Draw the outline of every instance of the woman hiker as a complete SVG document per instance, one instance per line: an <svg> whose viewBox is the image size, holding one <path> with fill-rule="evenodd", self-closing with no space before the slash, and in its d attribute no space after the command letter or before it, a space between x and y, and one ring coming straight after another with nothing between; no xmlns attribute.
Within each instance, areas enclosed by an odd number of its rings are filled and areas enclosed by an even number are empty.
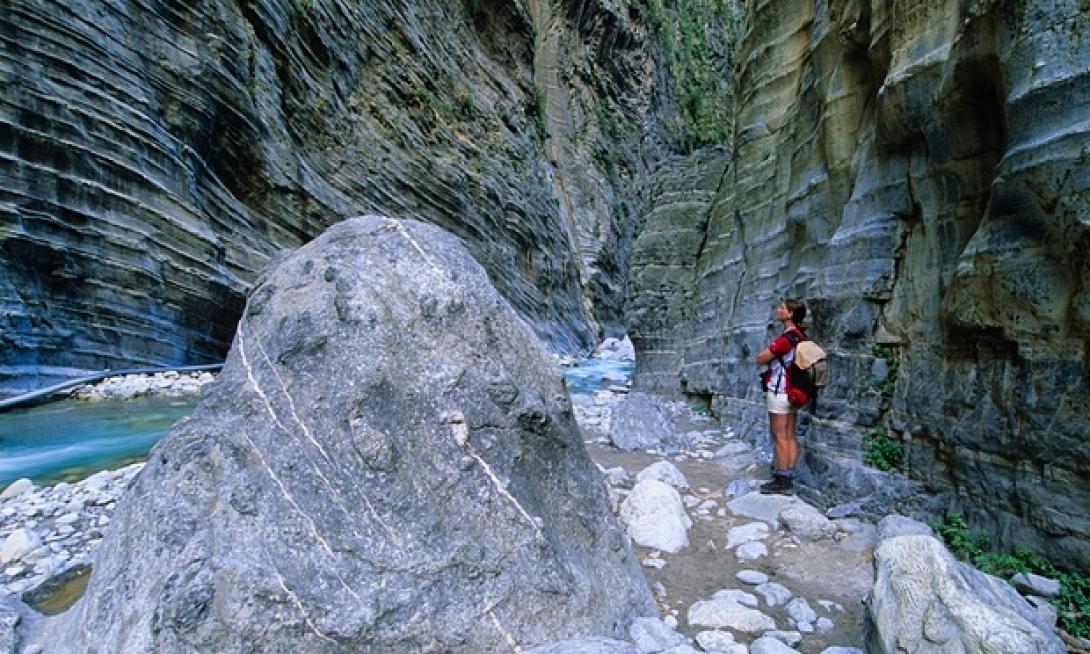
<svg viewBox="0 0 1090 654"><path fill-rule="evenodd" d="M785 334L794 331L798 340L806 338L800 327L806 315L806 307L800 300L788 298L781 301L775 311L775 319L783 324L783 333L755 357L757 364L769 366L763 377L773 452L774 473L772 480L759 488L762 494L793 494L793 475L798 456L798 444L796 438L796 425L798 409L789 403L787 395L786 368L794 358L794 346Z"/></svg>

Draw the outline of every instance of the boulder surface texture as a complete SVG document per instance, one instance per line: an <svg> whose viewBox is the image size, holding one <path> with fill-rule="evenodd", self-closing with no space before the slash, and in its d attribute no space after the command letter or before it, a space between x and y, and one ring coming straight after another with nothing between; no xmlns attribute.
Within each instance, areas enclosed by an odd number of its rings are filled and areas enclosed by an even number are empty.
<svg viewBox="0 0 1090 654"><path fill-rule="evenodd" d="M624 637L631 618L654 613L653 601L623 532L610 513L605 487L583 447L558 367L455 236L424 223L368 216L341 222L261 276L250 298L223 372L208 389L194 413L158 445L110 524L84 598L36 637L48 652L227 651L325 652L496 651L586 636Z"/></svg>
<svg viewBox="0 0 1090 654"><path fill-rule="evenodd" d="M875 551L876 581L866 600L867 613L868 651L884 654L938 652L986 652L992 654L1018 654L1029 652L1044 654L1064 654L1066 647L1052 629L1009 584L955 560L936 538L921 533L886 538Z"/></svg>

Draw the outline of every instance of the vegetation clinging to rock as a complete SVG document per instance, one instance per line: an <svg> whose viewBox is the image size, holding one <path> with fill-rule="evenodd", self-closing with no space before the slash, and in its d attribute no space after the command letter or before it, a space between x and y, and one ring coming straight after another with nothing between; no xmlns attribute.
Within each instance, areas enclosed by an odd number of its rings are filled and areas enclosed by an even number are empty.
<svg viewBox="0 0 1090 654"><path fill-rule="evenodd" d="M1047 559L1024 548L1019 549L1013 553L999 553L991 551L991 542L987 535L971 531L960 514L949 514L944 523L932 523L932 528L941 536L950 552L957 558L970 563L983 572L1006 579L1017 573L1032 573L1055 579L1060 582L1060 592L1050 601L1057 610L1059 623L1064 630L1077 637L1090 637L1090 577L1079 573L1059 570Z"/></svg>
<svg viewBox="0 0 1090 654"><path fill-rule="evenodd" d="M733 129L733 55L740 17L734 3L728 0L640 0L646 10L649 23L661 48L678 103L679 116L671 129L680 149L686 153L703 146L729 142Z"/></svg>

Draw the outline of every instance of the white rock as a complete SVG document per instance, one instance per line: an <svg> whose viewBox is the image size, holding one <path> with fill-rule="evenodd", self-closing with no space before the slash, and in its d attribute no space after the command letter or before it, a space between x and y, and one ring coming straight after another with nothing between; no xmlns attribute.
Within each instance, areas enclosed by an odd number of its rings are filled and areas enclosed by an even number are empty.
<svg viewBox="0 0 1090 654"><path fill-rule="evenodd" d="M677 467L667 461L659 461L645 468L636 475L636 479L637 483L645 480L652 479L665 483L679 490L684 490L689 488L689 483Z"/></svg>
<svg viewBox="0 0 1090 654"><path fill-rule="evenodd" d="M749 634L761 633L776 628L774 620L760 611L745 607L733 601L720 599L713 599L694 603L688 610L687 619L689 625L695 627L724 628Z"/></svg>
<svg viewBox="0 0 1090 654"><path fill-rule="evenodd" d="M1036 595L1041 597L1050 598L1055 597L1060 591L1060 581L1031 573L1017 573L1010 579L1010 583L1020 592L1027 595Z"/></svg>
<svg viewBox="0 0 1090 654"><path fill-rule="evenodd" d="M1035 596L1027 596L1026 599L1036 610L1037 614L1043 622L1053 628L1055 628L1058 618L1058 613L1056 607L1052 605L1047 598Z"/></svg>
<svg viewBox="0 0 1090 654"><path fill-rule="evenodd" d="M812 624L808 622L801 622L795 621L796 629L802 633L809 634L814 632L814 628Z"/></svg>
<svg viewBox="0 0 1090 654"><path fill-rule="evenodd" d="M790 496L776 495L763 495L758 492L751 492L734 499L728 503L728 507L734 515L748 517L767 522L771 528L776 529L780 527L778 516L781 511L788 506L803 503L802 501Z"/></svg>
<svg viewBox="0 0 1090 654"><path fill-rule="evenodd" d="M768 582L769 578L767 575L761 572L753 570L742 570L735 575L738 580L744 583L752 585L760 585Z"/></svg>
<svg viewBox="0 0 1090 654"><path fill-rule="evenodd" d="M14 481L5 488L0 494L0 500L9 500L20 496L34 488L33 482L27 478L21 478Z"/></svg>
<svg viewBox="0 0 1090 654"><path fill-rule="evenodd" d="M844 611L843 607L839 604L835 602L828 600L818 600L818 604L823 607L826 611L831 612L842 612Z"/></svg>
<svg viewBox="0 0 1090 654"><path fill-rule="evenodd" d="M65 560L55 556L53 557L48 557L37 562L34 567L34 573L39 575L52 576L59 572L64 566Z"/></svg>
<svg viewBox="0 0 1090 654"><path fill-rule="evenodd" d="M854 647L834 646L822 650L820 654L866 654L863 650Z"/></svg>
<svg viewBox="0 0 1090 654"><path fill-rule="evenodd" d="M669 615L662 619L664 623L671 629L677 630L678 625L678 621L675 615Z"/></svg>
<svg viewBox="0 0 1090 654"><path fill-rule="evenodd" d="M106 515L101 515L98 519L96 524L100 527L106 526L110 521L110 517Z"/></svg>
<svg viewBox="0 0 1090 654"><path fill-rule="evenodd" d="M768 555L768 549L764 543L757 541L752 541L740 545L735 551L737 558L743 561L749 561L758 559Z"/></svg>
<svg viewBox="0 0 1090 654"><path fill-rule="evenodd" d="M18 529L10 534L5 540L2 546L0 546L0 564L4 564L22 559L29 554L42 546L42 542L39 536L34 532L28 529Z"/></svg>
<svg viewBox="0 0 1090 654"><path fill-rule="evenodd" d="M70 525L78 521L80 516L78 512L70 512L72 513L67 513L56 519L55 523L59 525Z"/></svg>
<svg viewBox="0 0 1090 654"><path fill-rule="evenodd" d="M4 569L4 574L10 577L14 577L20 575L26 570L25 566L19 565L15 565Z"/></svg>
<svg viewBox="0 0 1090 654"><path fill-rule="evenodd" d="M713 596L713 599L721 599L733 601L739 604L753 608L758 607L758 600L756 596L737 589L724 589L716 592Z"/></svg>
<svg viewBox="0 0 1090 654"><path fill-rule="evenodd" d="M866 600L867 618L874 627L874 650L894 651L903 643L928 641L957 643L964 651L1011 652L1034 652L1040 654L1065 654L1067 649L1063 642L1024 599L1004 581L984 574L955 560L938 539L922 534L910 534L886 538L874 552L876 579Z"/></svg>
<svg viewBox="0 0 1090 654"><path fill-rule="evenodd" d="M623 467L618 466L602 471L610 486L626 486L631 482L631 478Z"/></svg>
<svg viewBox="0 0 1090 654"><path fill-rule="evenodd" d="M785 587L775 582L769 582L756 586L755 591L763 596L767 604L771 607L778 606L786 603L793 597L793 593Z"/></svg>
<svg viewBox="0 0 1090 654"><path fill-rule="evenodd" d="M675 553L688 545L687 529L692 525L691 519L686 514L679 495L675 489L660 481L650 479L637 483L621 505L620 516L627 526L627 532L634 542L645 547L653 547L669 553Z"/></svg>
<svg viewBox="0 0 1090 654"><path fill-rule="evenodd" d="M629 636L641 654L657 653L685 643L685 637L675 631L658 618L636 617L629 628Z"/></svg>
<svg viewBox="0 0 1090 654"><path fill-rule="evenodd" d="M812 623L817 619L817 615L805 598L798 597L787 603L786 609L791 618L800 623Z"/></svg>
<svg viewBox="0 0 1090 654"><path fill-rule="evenodd" d="M747 452L751 450L751 446L744 442L738 441L729 442L724 445L715 452L715 455L720 457Z"/></svg>
<svg viewBox="0 0 1090 654"><path fill-rule="evenodd" d="M690 495L686 495L681 498L686 508L691 508L695 507L700 504L701 500L694 496Z"/></svg>
<svg viewBox="0 0 1090 654"><path fill-rule="evenodd" d="M750 487L747 481L738 479L736 479L727 486L724 491L724 496L728 498L744 495L750 493Z"/></svg>
<svg viewBox="0 0 1090 654"><path fill-rule="evenodd" d="M817 618L816 627L819 632L825 632L834 629L835 625L831 619L825 617Z"/></svg>
<svg viewBox="0 0 1090 654"><path fill-rule="evenodd" d="M666 565L666 561L662 559L658 558L647 558L642 561L642 565L646 567L658 569L662 569Z"/></svg>
<svg viewBox="0 0 1090 654"><path fill-rule="evenodd" d="M696 635L695 639L698 645L706 652L725 652L732 646L736 644L732 633L721 631L701 631Z"/></svg>
<svg viewBox="0 0 1090 654"><path fill-rule="evenodd" d="M750 654L798 654L797 650L791 648L775 638L761 637L751 643L749 650Z"/></svg>
<svg viewBox="0 0 1090 654"><path fill-rule="evenodd" d="M812 542L834 537L837 533L836 525L817 509L805 503L797 503L786 507L777 515L778 519L788 531L804 540Z"/></svg>
<svg viewBox="0 0 1090 654"><path fill-rule="evenodd" d="M776 630L772 631L764 632L763 636L773 638L779 640L789 647L796 647L802 642L802 634L797 631Z"/></svg>
<svg viewBox="0 0 1090 654"><path fill-rule="evenodd" d="M768 525L763 522L755 522L732 528L728 531L726 548L731 549L744 543L764 540L769 536L770 532Z"/></svg>

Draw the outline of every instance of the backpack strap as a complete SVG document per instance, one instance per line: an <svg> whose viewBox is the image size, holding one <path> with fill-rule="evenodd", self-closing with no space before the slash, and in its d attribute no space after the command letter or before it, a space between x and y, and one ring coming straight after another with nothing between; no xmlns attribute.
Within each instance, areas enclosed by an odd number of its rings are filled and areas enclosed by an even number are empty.
<svg viewBox="0 0 1090 654"><path fill-rule="evenodd" d="M805 336L797 329L788 330L784 332L783 336L787 338L792 345L792 349L796 348L800 341L807 340ZM777 382L776 391L777 395L780 391L780 385L786 381L786 377L788 373L787 368L782 356L777 354L776 357L781 366L781 374Z"/></svg>

